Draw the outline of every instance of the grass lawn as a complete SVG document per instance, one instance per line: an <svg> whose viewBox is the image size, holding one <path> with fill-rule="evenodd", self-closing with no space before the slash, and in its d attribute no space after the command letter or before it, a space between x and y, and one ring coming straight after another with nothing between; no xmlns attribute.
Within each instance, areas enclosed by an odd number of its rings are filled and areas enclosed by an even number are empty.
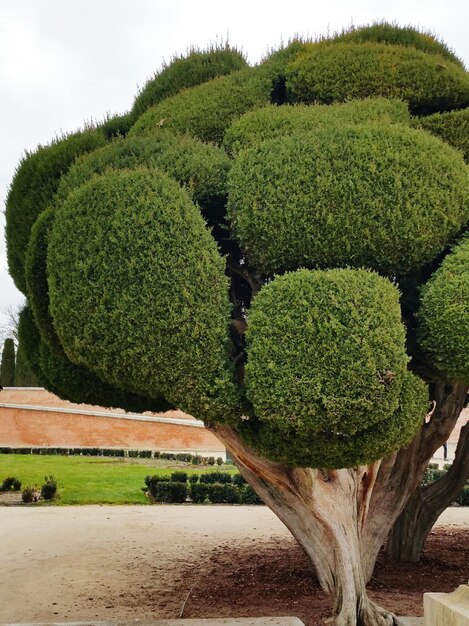
<svg viewBox="0 0 469 626"><path fill-rule="evenodd" d="M79 504L149 504L143 490L145 476L157 474L170 474L179 468L189 473L197 473L220 470L232 473L238 472L233 466L212 467L196 466L169 461L146 459L130 459L107 457L93 457L79 456L0 454L0 483L8 476L19 477L23 488L27 485L43 485L45 475L53 475L58 482L58 498L53 502L60 505Z"/></svg>

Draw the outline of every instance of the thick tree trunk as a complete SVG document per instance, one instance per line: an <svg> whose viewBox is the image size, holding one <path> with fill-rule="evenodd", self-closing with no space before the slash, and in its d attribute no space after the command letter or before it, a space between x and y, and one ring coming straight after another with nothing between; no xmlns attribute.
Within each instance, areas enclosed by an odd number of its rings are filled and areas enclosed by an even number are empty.
<svg viewBox="0 0 469 626"><path fill-rule="evenodd" d="M462 408L467 388L461 385L448 386L436 385L434 411L407 449L402 450L379 462L358 468L331 471L305 468L295 468L272 462L260 456L245 444L235 429L222 425L209 425L210 429L222 440L230 451L242 475L292 533L314 565L323 591L333 595L334 603L332 622L337 626L383 626L395 623L392 614L374 604L367 596L365 585L370 580L378 553L385 544L392 529L411 496L418 488L428 462L435 450L446 441ZM468 457L469 436L466 427L463 441L458 448L458 455ZM421 524L426 533L430 528L424 520L421 512L415 516L414 528ZM407 533L405 542L395 531L391 536L400 545L412 545ZM434 510L435 504L427 491L426 510Z"/></svg>
<svg viewBox="0 0 469 626"><path fill-rule="evenodd" d="M388 541L387 550L393 560L416 562L420 559L427 536L441 513L449 506L461 490L469 476L469 423L462 429L457 447L454 461L450 469L443 478L425 487L420 486L423 474L433 454L446 440L454 427L463 407L468 388L462 385L447 386L437 385L435 389L435 411L430 421L416 438L414 447L400 453L400 467L413 472L413 481L408 485L409 499L403 511L391 530Z"/></svg>
<svg viewBox="0 0 469 626"><path fill-rule="evenodd" d="M334 596L333 623L337 626L385 626L394 624L393 615L377 606L368 598L365 587L366 579L363 568L363 530L366 524L370 499L379 469L380 462L356 469L329 471L304 468L294 468L271 462L259 456L245 445L234 430L224 425L211 428L225 444L233 456L241 473L262 498L292 533L314 565L322 588Z"/></svg>

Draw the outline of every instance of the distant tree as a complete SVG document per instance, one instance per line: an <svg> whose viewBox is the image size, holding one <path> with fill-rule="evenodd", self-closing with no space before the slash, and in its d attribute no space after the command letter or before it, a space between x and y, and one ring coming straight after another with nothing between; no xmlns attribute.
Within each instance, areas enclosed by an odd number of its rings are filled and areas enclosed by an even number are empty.
<svg viewBox="0 0 469 626"><path fill-rule="evenodd" d="M4 341L2 355L0 370L0 384L4 387L9 387L14 386L15 370L15 350L14 341L12 338L8 338Z"/></svg>
<svg viewBox="0 0 469 626"><path fill-rule="evenodd" d="M40 383L37 377L32 370L22 345L21 342L19 342L16 354L15 374L14 385L16 387L33 387L40 386Z"/></svg>
<svg viewBox="0 0 469 626"><path fill-rule="evenodd" d="M176 406L199 418L224 442L242 475L293 534L315 566L321 586L335 597L334 618L336 626L388 626L394 617L369 599L366 591L378 554L390 535L389 548L399 559L408 556L405 532L421 541L451 489L413 502L429 459L448 437L460 413L469 385L469 173L460 148L466 116L451 115L426 126L419 119L469 107L469 76L451 50L427 34L383 24L312 44L295 41L257 66L238 69L238 60L211 74L209 53L170 65L139 94L132 115L139 116L131 128L128 116L90 136L75 134L25 157L13 178L6 210L10 271L29 299L18 329L30 363L47 388L73 401L158 411ZM452 486L468 471L469 428L462 430L453 471L446 474Z"/></svg>

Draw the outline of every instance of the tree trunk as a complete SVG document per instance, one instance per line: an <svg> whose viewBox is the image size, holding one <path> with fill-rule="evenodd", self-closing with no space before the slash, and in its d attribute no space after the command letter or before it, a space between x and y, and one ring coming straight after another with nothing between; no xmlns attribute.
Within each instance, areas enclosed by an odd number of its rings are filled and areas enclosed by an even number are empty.
<svg viewBox="0 0 469 626"><path fill-rule="evenodd" d="M426 539L439 516L449 506L461 490L469 476L469 424L462 428L453 464L447 473L439 480L425 487L420 486L424 472L434 452L445 443L457 420L463 407L468 388L462 385L447 386L437 385L435 389L436 409L430 421L416 438L416 445L412 452L417 462L410 458L408 450L402 452L400 461L402 468L412 469L414 475L413 488L409 485L410 498L390 533L386 550L394 561L419 562Z"/></svg>
<svg viewBox="0 0 469 626"><path fill-rule="evenodd" d="M242 475L291 532L314 565L322 589L333 596L334 600L332 623L338 626L386 626L394 623L393 615L373 603L367 596L365 585L370 580L379 551L386 543L391 530L395 526L389 545L411 546L416 532L399 535L396 522L411 496L420 485L423 474L432 455L447 439L461 411L468 387L436 385L435 390L435 405L433 413L408 447L378 462L354 469L328 470L289 467L263 458L245 444L235 429L224 425L209 425L210 429L222 440L231 453ZM429 512L428 523L421 512L406 514L413 528L421 527L425 538L433 523L430 513L437 516L440 512L430 489L425 495L425 510ZM458 448L458 458L468 457L469 435L467 426ZM456 469L448 479L454 488Z"/></svg>
<svg viewBox="0 0 469 626"><path fill-rule="evenodd" d="M210 428L226 445L236 462L241 473L250 484L292 533L314 565L322 588L325 592L334 595L334 604L332 622L337 626L388 626L394 623L393 615L375 605L367 596L362 554L366 547L363 542L363 530L367 520L369 503L379 468L380 462L359 468L330 471L305 468L293 468L269 461L259 456L244 444L238 434L231 428L217 425Z"/></svg>

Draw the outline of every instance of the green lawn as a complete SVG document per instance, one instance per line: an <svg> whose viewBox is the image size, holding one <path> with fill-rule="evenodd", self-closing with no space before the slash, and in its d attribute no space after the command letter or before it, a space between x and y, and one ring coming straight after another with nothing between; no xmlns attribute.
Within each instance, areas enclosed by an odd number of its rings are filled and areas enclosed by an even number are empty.
<svg viewBox="0 0 469 626"><path fill-rule="evenodd" d="M148 500L142 490L145 476L149 474L170 474L178 468L190 473L196 473L219 470L233 473L237 471L233 466L211 467L192 466L176 462L146 459L126 459L107 457L68 456L54 455L36 455L0 454L0 484L6 476L14 476L20 478L23 488L27 485L36 485L41 486L44 482L44 476L53 474L58 484L58 497L54 504L66 505L73 504L148 504Z"/></svg>

